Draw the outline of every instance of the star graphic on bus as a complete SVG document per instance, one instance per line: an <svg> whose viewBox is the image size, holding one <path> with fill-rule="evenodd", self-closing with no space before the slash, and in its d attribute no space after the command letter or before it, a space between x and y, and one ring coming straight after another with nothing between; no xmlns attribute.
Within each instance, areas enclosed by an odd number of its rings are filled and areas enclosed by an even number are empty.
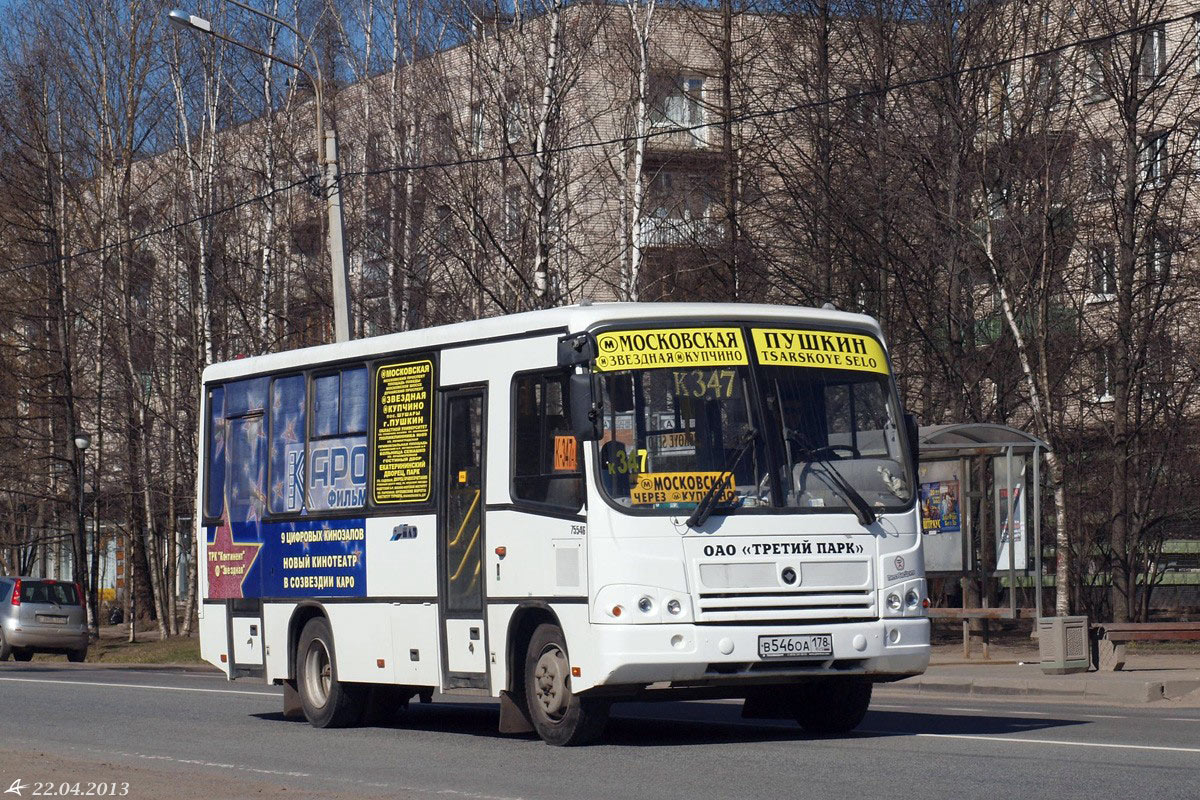
<svg viewBox="0 0 1200 800"><path fill-rule="evenodd" d="M214 541L207 548L207 568L209 597L214 599L243 598L243 583L257 557L262 544L256 543L234 543L230 522L226 517L217 529Z"/></svg>

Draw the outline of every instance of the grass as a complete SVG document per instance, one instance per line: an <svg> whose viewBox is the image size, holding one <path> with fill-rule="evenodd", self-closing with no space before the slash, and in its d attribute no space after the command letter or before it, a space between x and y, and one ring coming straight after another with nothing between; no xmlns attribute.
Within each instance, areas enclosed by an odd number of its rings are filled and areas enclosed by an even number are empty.
<svg viewBox="0 0 1200 800"><path fill-rule="evenodd" d="M194 635L190 637L172 637L165 640L160 639L156 628L137 631L137 642L128 643L128 626L106 626L101 629L100 641L93 641L89 648L86 661L90 663L125 664L201 664L199 639ZM34 656L35 661L65 660L63 655L39 654Z"/></svg>

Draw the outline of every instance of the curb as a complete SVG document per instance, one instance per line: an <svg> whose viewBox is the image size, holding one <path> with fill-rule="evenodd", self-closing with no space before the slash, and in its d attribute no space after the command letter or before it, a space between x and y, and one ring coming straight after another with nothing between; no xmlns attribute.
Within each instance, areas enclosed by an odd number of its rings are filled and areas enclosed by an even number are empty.
<svg viewBox="0 0 1200 800"><path fill-rule="evenodd" d="M68 665L70 669L128 670L141 671L158 671L201 674L224 675L222 671L216 667L208 664L190 664L168 663L159 664L151 663L84 662L84 663Z"/></svg>
<svg viewBox="0 0 1200 800"><path fill-rule="evenodd" d="M1200 689L1200 680L1136 681L1113 682L1101 679L1086 679L1069 684L1047 681L1011 680L997 679L987 680L915 677L891 684L894 688L928 694L956 694L997 697L1063 697L1075 699L1104 699L1132 703L1147 703L1178 698Z"/></svg>

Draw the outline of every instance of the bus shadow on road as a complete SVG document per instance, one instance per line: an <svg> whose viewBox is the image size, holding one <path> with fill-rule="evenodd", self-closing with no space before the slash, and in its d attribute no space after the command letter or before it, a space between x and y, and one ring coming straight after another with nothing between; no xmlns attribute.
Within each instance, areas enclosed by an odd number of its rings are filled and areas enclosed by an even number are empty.
<svg viewBox="0 0 1200 800"><path fill-rule="evenodd" d="M762 720L742 719L738 704L697 702L661 704L631 703L615 705L602 744L619 747L668 747L784 741L846 741L918 734L995 735L1022 734L1087 724L1082 720L1014 717L878 710L869 712L860 729L842 736L812 736L790 720ZM452 734L487 738L536 741L535 736L505 734L498 732L498 706L488 703L415 703L391 721L366 723L362 728ZM308 723L303 720L286 720L280 712L252 714L263 721Z"/></svg>

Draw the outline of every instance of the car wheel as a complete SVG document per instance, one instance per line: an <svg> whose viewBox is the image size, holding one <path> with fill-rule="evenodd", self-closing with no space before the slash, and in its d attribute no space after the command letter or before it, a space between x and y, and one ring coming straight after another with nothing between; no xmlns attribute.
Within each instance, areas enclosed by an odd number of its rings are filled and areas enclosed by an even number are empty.
<svg viewBox="0 0 1200 800"><path fill-rule="evenodd" d="M87 648L82 648L80 649L72 650L67 653L68 661L72 663L80 663L85 661L88 652Z"/></svg>
<svg viewBox="0 0 1200 800"><path fill-rule="evenodd" d="M299 640L296 657L298 690L305 715L312 726L320 728L346 727L355 723L362 717L366 685L338 681L333 637L329 623L325 618L318 617L309 621L304 628Z"/></svg>
<svg viewBox="0 0 1200 800"><path fill-rule="evenodd" d="M849 733L860 724L868 710L872 693L872 683L862 678L840 677L817 681L797 689L792 698L794 719L808 732L820 735L833 735Z"/></svg>
<svg viewBox="0 0 1200 800"><path fill-rule="evenodd" d="M12 656L15 661L22 662L27 662L31 661L34 652L31 650L20 648L12 648Z"/></svg>
<svg viewBox="0 0 1200 800"><path fill-rule="evenodd" d="M0 662L7 661L12 654L12 649L5 638L2 627L0 630Z"/></svg>
<svg viewBox="0 0 1200 800"><path fill-rule="evenodd" d="M523 678L525 696L531 722L539 736L548 744L559 746L573 746L587 744L597 739L603 732L609 713L609 702L575 695L571 689L571 675L564 634L556 624L543 623L535 629L528 645Z"/></svg>

